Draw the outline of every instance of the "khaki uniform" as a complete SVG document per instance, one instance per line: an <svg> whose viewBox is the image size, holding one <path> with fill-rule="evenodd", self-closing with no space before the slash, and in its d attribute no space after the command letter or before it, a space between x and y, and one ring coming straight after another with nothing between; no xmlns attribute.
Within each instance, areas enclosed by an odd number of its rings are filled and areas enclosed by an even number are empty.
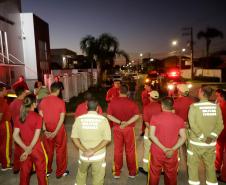
<svg viewBox="0 0 226 185"><path fill-rule="evenodd" d="M89 111L88 113L78 117L75 121L72 130L71 138L76 138L80 139L81 144L87 149L96 147L102 140L111 140L111 133L110 129L109 124L106 118L100 115L99 115L94 111ZM93 185L100 185L104 184L105 169L106 165L105 159L106 153L106 148L102 148L102 149L95 153L92 157L88 158L84 156L83 155L82 151L79 151L78 170L78 172L76 178L76 185L84 185L86 184L86 180L88 169L90 166L92 169Z"/></svg>
<svg viewBox="0 0 226 185"><path fill-rule="evenodd" d="M197 103L192 104L189 111L189 121L190 127L189 134L188 151L187 149L188 157L188 164L189 184L194 185L199 185L200 183L199 178L198 171L200 160L202 160L205 166L206 172L206 185L218 185L215 172L214 160L215 162L215 151L216 141L209 144L205 143L208 136L216 140L218 136L223 128L223 123L221 111L218 105L210 102L206 100L207 101L201 101Z"/></svg>

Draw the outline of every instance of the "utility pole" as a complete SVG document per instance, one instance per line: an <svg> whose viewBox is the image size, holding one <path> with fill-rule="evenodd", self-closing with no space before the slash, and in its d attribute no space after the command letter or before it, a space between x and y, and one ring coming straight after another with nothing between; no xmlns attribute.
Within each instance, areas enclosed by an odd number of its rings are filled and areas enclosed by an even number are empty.
<svg viewBox="0 0 226 185"><path fill-rule="evenodd" d="M190 36L190 43L191 59L191 78L193 81L194 77L194 43L193 32L193 28L191 27L186 27L181 30L185 31L181 34L184 36Z"/></svg>

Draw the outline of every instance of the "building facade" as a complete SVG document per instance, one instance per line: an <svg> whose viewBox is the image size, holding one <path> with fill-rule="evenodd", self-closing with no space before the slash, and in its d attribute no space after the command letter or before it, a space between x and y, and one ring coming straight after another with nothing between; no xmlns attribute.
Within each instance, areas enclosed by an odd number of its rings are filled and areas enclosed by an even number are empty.
<svg viewBox="0 0 226 185"><path fill-rule="evenodd" d="M17 79L19 75L24 75L28 83L32 84L36 79L43 80L43 74L49 73L50 52L49 29L48 24L37 16L31 13L21 13L21 0L1 0L0 3L0 81L10 84L14 83Z"/></svg>

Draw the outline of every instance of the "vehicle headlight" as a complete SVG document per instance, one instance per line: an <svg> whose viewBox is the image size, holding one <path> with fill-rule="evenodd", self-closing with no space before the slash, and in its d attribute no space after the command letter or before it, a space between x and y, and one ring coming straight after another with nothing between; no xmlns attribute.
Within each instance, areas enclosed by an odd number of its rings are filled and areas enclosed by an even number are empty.
<svg viewBox="0 0 226 185"><path fill-rule="evenodd" d="M145 83L149 83L150 81L151 80L147 78L146 80L145 78Z"/></svg>
<svg viewBox="0 0 226 185"><path fill-rule="evenodd" d="M189 89L192 88L192 84L188 84L188 86L187 86Z"/></svg>
<svg viewBox="0 0 226 185"><path fill-rule="evenodd" d="M170 90L173 90L174 89L174 85L172 84L170 84L166 87Z"/></svg>

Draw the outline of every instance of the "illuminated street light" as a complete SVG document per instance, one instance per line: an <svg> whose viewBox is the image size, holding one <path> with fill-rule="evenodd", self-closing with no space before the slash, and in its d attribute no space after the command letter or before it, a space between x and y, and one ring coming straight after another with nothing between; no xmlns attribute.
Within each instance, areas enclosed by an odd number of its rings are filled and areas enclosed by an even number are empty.
<svg viewBox="0 0 226 185"><path fill-rule="evenodd" d="M175 46L179 45L178 44L178 42L179 41L176 40L172 41L172 45Z"/></svg>
<svg viewBox="0 0 226 185"><path fill-rule="evenodd" d="M140 57L144 56L142 55L144 54L140 53Z"/></svg>
<svg viewBox="0 0 226 185"><path fill-rule="evenodd" d="M183 47L182 52L185 52L187 50L184 48Z"/></svg>
<svg viewBox="0 0 226 185"><path fill-rule="evenodd" d="M152 57L150 60L151 62L155 60L153 59Z"/></svg>

